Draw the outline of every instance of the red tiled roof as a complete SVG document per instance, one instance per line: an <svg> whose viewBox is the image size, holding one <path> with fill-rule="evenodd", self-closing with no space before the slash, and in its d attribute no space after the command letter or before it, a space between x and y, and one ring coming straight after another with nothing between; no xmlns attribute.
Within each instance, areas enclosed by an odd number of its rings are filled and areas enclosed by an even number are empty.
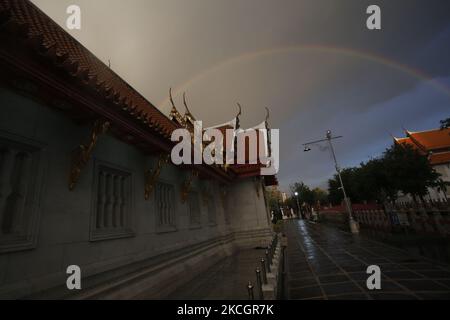
<svg viewBox="0 0 450 320"><path fill-rule="evenodd" d="M408 132L410 138L417 144L418 144L424 148L429 151L440 149L450 148L450 129L437 129L433 130L420 132Z"/></svg>
<svg viewBox="0 0 450 320"><path fill-rule="evenodd" d="M446 163L450 163L450 129L437 129L433 130L418 132L412 132L406 131L408 137L404 138L394 138L395 143L400 144L405 144L409 145L418 150L423 154L430 154L430 163L434 165Z"/></svg>
<svg viewBox="0 0 450 320"><path fill-rule="evenodd" d="M406 138L394 138L395 142L398 144L405 144L410 146L414 148L414 149L418 149L420 151L424 151L415 143L411 140L412 139L408 137Z"/></svg>
<svg viewBox="0 0 450 320"><path fill-rule="evenodd" d="M18 36L27 40L26 42L31 45L30 49L38 55L48 56L57 68L59 67L72 77L75 82L93 89L101 97L113 103L109 106L115 106L121 109L127 117L137 122L141 125L145 125L150 132L162 137L169 143L172 131L180 127L167 117L99 59L38 8L28 0L0 0L0 30L15 40ZM255 166L246 166L245 169L232 167L232 171L246 175L259 175L259 165ZM223 171L218 168L213 168L214 171Z"/></svg>
<svg viewBox="0 0 450 320"><path fill-rule="evenodd" d="M441 153L433 153L430 157L430 162L432 165L436 165L441 164L450 163L450 152L443 152Z"/></svg>
<svg viewBox="0 0 450 320"><path fill-rule="evenodd" d="M128 112L132 116L147 124L165 137L169 137L176 125L107 66L38 8L27 0L0 0L0 23L20 25L22 35L34 41L46 55L53 56L75 77L91 86L108 97L112 97L113 101L122 105L123 110Z"/></svg>

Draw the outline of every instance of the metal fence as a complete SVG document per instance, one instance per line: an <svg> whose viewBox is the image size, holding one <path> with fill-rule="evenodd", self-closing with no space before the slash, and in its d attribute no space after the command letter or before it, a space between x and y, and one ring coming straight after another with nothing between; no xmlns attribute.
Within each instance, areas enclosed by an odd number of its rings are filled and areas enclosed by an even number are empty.
<svg viewBox="0 0 450 320"><path fill-rule="evenodd" d="M450 203L446 201L428 201L419 203L412 202L404 203L388 204L377 209L366 209L354 210L354 217L359 223L361 227L366 228L388 231L397 231L410 232L420 234L432 234L446 237L450 237Z"/></svg>

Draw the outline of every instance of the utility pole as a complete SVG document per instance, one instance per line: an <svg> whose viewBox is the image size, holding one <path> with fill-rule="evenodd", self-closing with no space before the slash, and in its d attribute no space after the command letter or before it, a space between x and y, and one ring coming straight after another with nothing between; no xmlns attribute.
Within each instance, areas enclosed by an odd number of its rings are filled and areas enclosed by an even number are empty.
<svg viewBox="0 0 450 320"><path fill-rule="evenodd" d="M304 144L305 149L303 150L306 152L311 151L311 148L309 146L322 142L327 142L330 148L333 158L335 165L335 169L336 169L343 194L349 219L349 224L351 232L355 234L359 233L359 228L358 224L354 219L351 206L348 199L342 179L341 175L341 171L339 166L337 160L332 141L333 140L342 138L342 136L333 137L331 130L328 130L326 134L326 139L319 140L310 142Z"/></svg>
<svg viewBox="0 0 450 320"><path fill-rule="evenodd" d="M298 196L299 198L299 193L297 192L293 193L295 194L298 210L298 217L299 219L303 219L302 214L301 216L301 211Z"/></svg>

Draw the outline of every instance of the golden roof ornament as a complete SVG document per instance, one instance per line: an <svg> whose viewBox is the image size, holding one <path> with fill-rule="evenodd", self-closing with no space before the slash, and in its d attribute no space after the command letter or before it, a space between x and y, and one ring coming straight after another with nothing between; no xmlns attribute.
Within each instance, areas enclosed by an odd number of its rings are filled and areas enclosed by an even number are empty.
<svg viewBox="0 0 450 320"><path fill-rule="evenodd" d="M184 118L179 112L177 109L173 100L172 92L172 88L170 88L169 92L169 96L172 107L172 109L169 116L170 120L177 122L180 125L184 127L186 126L186 124Z"/></svg>
<svg viewBox="0 0 450 320"><path fill-rule="evenodd" d="M196 120L190 111L190 110L186 101L186 92L184 92L183 97L183 102L186 110L185 112L184 119L187 125L188 122L193 126Z"/></svg>
<svg viewBox="0 0 450 320"><path fill-rule="evenodd" d="M270 118L270 112L269 108L265 107L267 108L265 108L267 113L266 114L265 125L267 130L268 129L269 131L270 127L269 122L268 122Z"/></svg>
<svg viewBox="0 0 450 320"><path fill-rule="evenodd" d="M238 101L237 105L239 109L239 111L236 117L235 131L236 130L240 128L240 117L242 114L242 107L240 103Z"/></svg>

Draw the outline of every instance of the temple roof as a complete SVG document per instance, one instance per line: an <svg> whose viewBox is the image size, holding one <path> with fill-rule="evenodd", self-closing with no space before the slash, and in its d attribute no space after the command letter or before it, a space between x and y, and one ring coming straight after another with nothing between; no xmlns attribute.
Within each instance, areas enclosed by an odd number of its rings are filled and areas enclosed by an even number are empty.
<svg viewBox="0 0 450 320"><path fill-rule="evenodd" d="M433 154L430 156L430 162L432 165L436 165L450 163L450 152L443 152L439 153Z"/></svg>
<svg viewBox="0 0 450 320"><path fill-rule="evenodd" d="M15 88L20 81L30 81L38 85L37 90L28 88L31 94L53 106L58 99L69 103L64 106L64 112L78 122L85 123L101 118L112 122L111 133L128 144L132 144L147 153L170 152L174 143L170 140L173 130L193 123L196 119L189 110L185 96L184 101L186 112L183 117L173 105L170 117L166 116L105 64L32 3L28 0L0 0L0 66L2 70L0 80ZM239 172L222 168L218 166L201 166L197 168L205 175L228 181L239 177ZM257 176L258 172L254 170L252 175Z"/></svg>
<svg viewBox="0 0 450 320"><path fill-rule="evenodd" d="M450 129L437 129L433 130L418 132L411 132L407 131L407 135L413 140L413 142L419 145L428 151L450 148Z"/></svg>
<svg viewBox="0 0 450 320"><path fill-rule="evenodd" d="M394 137L395 142L398 144L405 144L409 145L414 148L417 148L417 146L409 137L405 138L396 138Z"/></svg>
<svg viewBox="0 0 450 320"><path fill-rule="evenodd" d="M441 164L446 163L450 163L450 129L437 129L425 131L418 132L414 132L405 130L407 137L403 138L394 138L395 144L405 144L409 145L418 150L423 154L429 156L430 162L433 165Z"/></svg>

